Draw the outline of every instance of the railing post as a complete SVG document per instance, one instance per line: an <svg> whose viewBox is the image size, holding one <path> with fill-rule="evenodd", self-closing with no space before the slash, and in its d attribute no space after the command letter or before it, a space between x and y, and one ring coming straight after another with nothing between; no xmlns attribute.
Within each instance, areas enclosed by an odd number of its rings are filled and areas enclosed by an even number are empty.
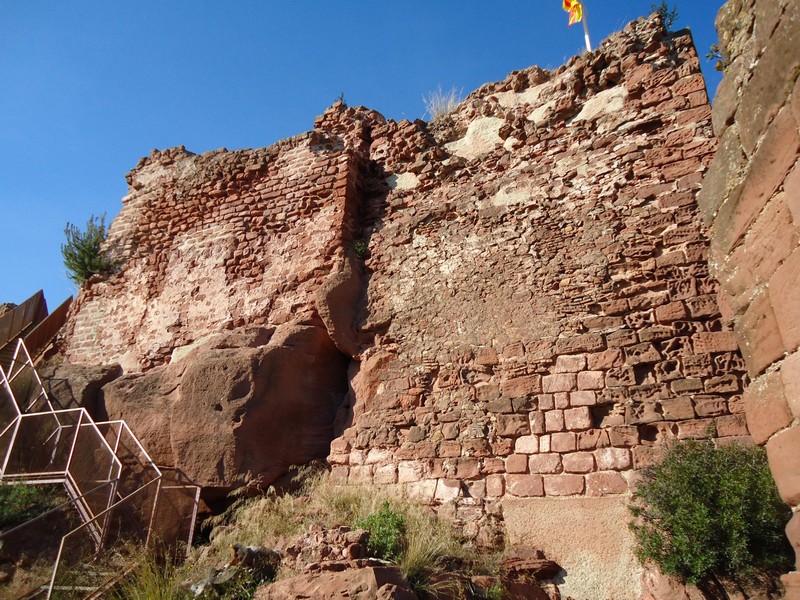
<svg viewBox="0 0 800 600"><path fill-rule="evenodd" d="M145 548L148 549L153 532L153 526L155 521L156 513L159 504L163 479L163 473L158 478L154 503L147 529L147 534L145 542Z"/></svg>
<svg viewBox="0 0 800 600"><path fill-rule="evenodd" d="M69 454L65 469L65 475L70 473L70 469L74 455L75 448L77 443L77 439L80 432L80 428L82 423L84 411L82 409L79 413L77 424L74 425L75 429L74 437L71 445Z"/></svg>
<svg viewBox="0 0 800 600"><path fill-rule="evenodd" d="M22 420L22 416L17 416L15 420L15 424L13 433L11 439L2 464L2 469L0 469L0 479L6 476L6 472L9 460L14 447L18 431Z"/></svg>

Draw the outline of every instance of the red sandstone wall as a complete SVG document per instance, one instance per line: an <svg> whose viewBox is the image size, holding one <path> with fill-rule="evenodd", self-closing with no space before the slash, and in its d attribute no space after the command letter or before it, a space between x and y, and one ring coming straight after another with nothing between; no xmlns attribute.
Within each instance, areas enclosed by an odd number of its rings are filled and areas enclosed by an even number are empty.
<svg viewBox="0 0 800 600"><path fill-rule="evenodd" d="M800 1L792 0L785 2L739 0L728 2L719 15L717 23L727 64L724 79L715 98L713 121L721 146L705 179L700 200L707 222L711 225L712 248L710 264L721 283L720 300L725 320L733 323L753 381L744 396L748 424L755 440L766 446L772 470L783 499L796 510L787 532L795 546L800 548L800 429L800 351L800 296L797 289L800 276L800 104ZM800 599L800 575L796 571L784 578L788 598Z"/></svg>
<svg viewBox="0 0 800 600"><path fill-rule="evenodd" d="M668 38L658 22L641 21L605 42L598 50L551 73L532 68L476 91L448 120L434 125L389 122L372 130L371 156L386 167L390 190L385 200L373 203L364 227L369 240L367 306L362 316L360 335L374 338L352 369L352 424L334 444L329 459L337 476L352 483L397 484L429 500L460 500L459 515L475 529L475 513L489 512L500 497L599 496L626 494L639 468L652 464L670 439L701 438L711 432L728 440L749 441L740 394L747 378L734 333L720 316L716 303L717 286L707 267L708 239L694 200L715 147L707 98L694 47L687 32Z"/></svg>
<svg viewBox="0 0 800 600"><path fill-rule="evenodd" d="M86 287L76 302L64 346L72 362L120 362L131 372L168 362L173 352L216 332L249 324L277 325L289 321L323 325L339 348L351 357L349 414L341 414L329 460L339 480L392 485L435 502L448 500L467 535L489 541L497 528L482 520L499 518L501 498L625 496L639 468L652 464L669 440L715 435L724 440L749 441L740 394L748 379L735 336L717 308L717 283L708 271L708 234L698 214L695 194L717 146L711 130L711 113L695 50L687 32L669 37L659 22L642 20L553 73L531 68L477 90L450 117L433 124L386 121L374 112L335 105L317 120L314 132L265 149L191 155L181 148L151 155L129 175L131 189L110 234L125 260L121 273ZM365 243L367 255L355 261L355 242Z"/></svg>
<svg viewBox="0 0 800 600"><path fill-rule="evenodd" d="M178 148L150 154L127 177L131 188L110 230L109 245L117 251L122 263L121 272L107 280L91 282L80 291L66 335L65 356L74 363L122 363L127 371L136 371L167 362L172 352L208 335L247 324L278 324L290 321L318 320L312 294L342 256L352 234L354 178L358 173L357 162L339 138L312 132L265 149L211 152L197 156Z"/></svg>

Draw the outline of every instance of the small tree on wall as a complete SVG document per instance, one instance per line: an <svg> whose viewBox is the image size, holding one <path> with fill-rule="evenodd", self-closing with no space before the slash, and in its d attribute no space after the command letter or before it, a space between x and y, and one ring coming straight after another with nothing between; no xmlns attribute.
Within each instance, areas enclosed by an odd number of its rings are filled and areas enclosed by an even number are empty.
<svg viewBox="0 0 800 600"><path fill-rule="evenodd" d="M105 214L99 217L93 215L87 220L86 230L82 231L76 226L68 222L65 228L66 243L61 245L61 253L70 278L79 286L90 277L97 274L109 274L115 270L117 263L103 247L107 233L105 225Z"/></svg>

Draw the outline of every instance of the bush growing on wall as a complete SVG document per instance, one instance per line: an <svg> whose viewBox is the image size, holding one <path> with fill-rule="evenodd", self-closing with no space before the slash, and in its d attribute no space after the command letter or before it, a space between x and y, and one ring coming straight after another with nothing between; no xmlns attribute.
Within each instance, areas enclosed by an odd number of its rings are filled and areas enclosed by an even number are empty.
<svg viewBox="0 0 800 600"><path fill-rule="evenodd" d="M711 441L703 442L688 441L678 444L670 449L661 463L643 470L643 479L634 494L630 509L636 521L630 525L638 544L637 555L642 563L655 562L664 573L675 575L703 589L710 582L718 583L718 577L733 578L746 577L760 573L779 573L792 566L793 553L783 531L792 511L780 500L762 447L749 448L734 444L716 448Z"/></svg>
<svg viewBox="0 0 800 600"><path fill-rule="evenodd" d="M92 275L112 273L117 264L103 248L106 237L105 214L99 217L91 216L87 222L85 231L82 231L76 226L68 222L65 228L66 243L61 246L61 251L69 276L76 284L80 285Z"/></svg>

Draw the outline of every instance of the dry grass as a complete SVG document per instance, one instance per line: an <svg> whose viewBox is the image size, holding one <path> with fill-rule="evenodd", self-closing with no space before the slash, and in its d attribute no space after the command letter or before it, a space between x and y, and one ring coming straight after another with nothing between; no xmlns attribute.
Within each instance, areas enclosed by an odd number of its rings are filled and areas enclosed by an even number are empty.
<svg viewBox="0 0 800 600"><path fill-rule="evenodd" d="M378 511L385 502L404 517L405 529L403 551L398 566L421 597L434 597L441 584L431 583L431 576L446 570L485 571L488 565L481 565L481 559L464 547L455 535L450 524L436 517L430 509L381 487L336 485L326 473L304 471L297 477L303 481L295 494L276 494L273 490L255 498L241 498L223 515L214 519L209 546L194 550L192 559L178 570L161 571L145 565L125 589L125 598L167 600L182 598L179 586L181 582L201 580L211 566L219 567L231 558L230 546L235 543L273 547L306 531L311 524L333 527L340 525L355 527L357 522ZM278 572L279 579L293 574Z"/></svg>
<svg viewBox="0 0 800 600"><path fill-rule="evenodd" d="M447 91L443 91L440 84L437 89L423 96L423 101L427 114L432 121L436 120L451 113L458 105L462 99L462 91L454 87Z"/></svg>
<svg viewBox="0 0 800 600"><path fill-rule="evenodd" d="M283 539L294 537L307 530L309 525L317 524L329 527L340 525L355 527L357 522L378 511L385 502L404 517L406 528L404 551L398 565L411 583L424 591L428 577L451 563L462 563L472 559L456 537L449 523L437 518L427 507L390 493L387 489L368 486L336 485L326 473L306 473L301 474L304 480L300 490L296 495L279 495L272 493L240 503L215 528L211 537L211 547L204 550L203 562L229 555L229 547L233 542L274 547Z"/></svg>

